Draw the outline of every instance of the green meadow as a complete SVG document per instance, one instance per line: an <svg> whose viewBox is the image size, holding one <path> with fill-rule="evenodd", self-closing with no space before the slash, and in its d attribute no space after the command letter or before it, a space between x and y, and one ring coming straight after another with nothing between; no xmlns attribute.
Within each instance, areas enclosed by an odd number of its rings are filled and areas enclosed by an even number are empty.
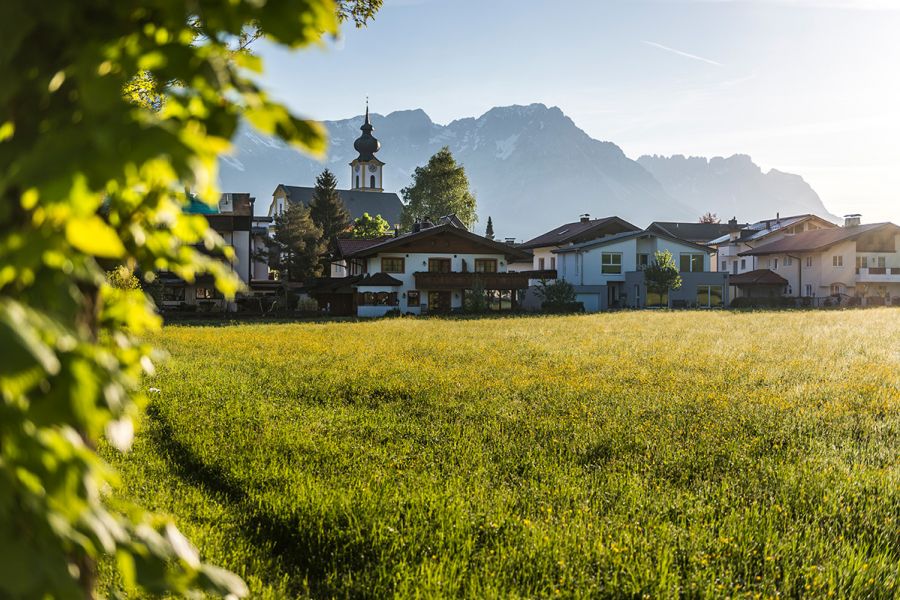
<svg viewBox="0 0 900 600"><path fill-rule="evenodd" d="M105 451L123 475L123 493L148 508L171 515L205 558L245 577L254 598L611 597L896 597L900 590L900 309L881 309L824 312L637 312L580 316L479 319L399 319L349 323L167 327L153 341L170 355L143 384L151 400L134 447L126 456Z"/></svg>

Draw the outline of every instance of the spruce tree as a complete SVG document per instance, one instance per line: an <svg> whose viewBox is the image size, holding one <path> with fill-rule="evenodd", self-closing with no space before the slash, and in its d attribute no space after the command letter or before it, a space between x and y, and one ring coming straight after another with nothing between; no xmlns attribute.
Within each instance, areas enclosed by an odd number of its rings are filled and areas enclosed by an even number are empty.
<svg viewBox="0 0 900 600"><path fill-rule="evenodd" d="M405 231L411 230L413 223L428 217L435 220L442 216L454 214L470 229L477 220L475 198L469 190L469 183L463 166L457 163L447 146L432 156L424 167L416 167L412 184L401 191L406 204L401 217L401 225Z"/></svg>
<svg viewBox="0 0 900 600"><path fill-rule="evenodd" d="M495 236L493 226L492 219L489 215L487 222L486 230L484 235L489 239L493 240Z"/></svg>
<svg viewBox="0 0 900 600"><path fill-rule="evenodd" d="M310 215L310 210L300 202L290 204L283 214L275 217L275 233L269 245L269 265L278 272L282 281L301 282L310 277L323 275L324 268L320 260L326 248L322 241L322 230L313 221Z"/></svg>
<svg viewBox="0 0 900 600"><path fill-rule="evenodd" d="M309 208L310 217L315 224L322 232L319 242L321 253L319 260L323 272L328 272L332 256L330 251L336 237L345 232L350 224L350 215L337 190L337 180L334 174L326 168L317 178L315 187Z"/></svg>

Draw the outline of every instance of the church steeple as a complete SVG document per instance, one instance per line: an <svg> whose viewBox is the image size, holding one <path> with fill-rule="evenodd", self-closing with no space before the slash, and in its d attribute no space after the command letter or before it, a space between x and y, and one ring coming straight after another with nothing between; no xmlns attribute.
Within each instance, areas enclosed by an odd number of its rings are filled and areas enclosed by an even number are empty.
<svg viewBox="0 0 900 600"><path fill-rule="evenodd" d="M360 155L350 163L351 172L352 189L356 191L383 191L382 178L382 168L385 164L375 157L381 146L379 141L372 135L373 127L370 123L368 101L367 99L365 118L364 123L360 128L362 132L361 136L354 141L354 148Z"/></svg>

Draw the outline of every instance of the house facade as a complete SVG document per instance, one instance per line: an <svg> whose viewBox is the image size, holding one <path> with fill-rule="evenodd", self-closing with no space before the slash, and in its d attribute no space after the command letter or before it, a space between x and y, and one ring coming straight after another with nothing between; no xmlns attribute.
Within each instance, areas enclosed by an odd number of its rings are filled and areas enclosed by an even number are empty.
<svg viewBox="0 0 900 600"><path fill-rule="evenodd" d="M855 215L848 218L843 227L804 231L742 252L738 257L752 259L761 267L760 271L768 271L784 281L781 291L782 296L811 299L817 306L823 298L843 305L854 301L864 305L900 304L900 227L892 223L861 224ZM751 289L742 291L742 295L761 295Z"/></svg>
<svg viewBox="0 0 900 600"><path fill-rule="evenodd" d="M675 306L694 307L720 307L728 304L727 275L711 271L711 248L657 232L633 231L616 234L556 250L558 278L567 281L575 287L577 300L583 304L587 313L614 308L634 308ZM683 282L680 289L657 294L646 287L643 270L653 262L656 251L670 251L679 269Z"/></svg>
<svg viewBox="0 0 900 600"><path fill-rule="evenodd" d="M531 270L556 270L558 257L555 251L562 248L616 234L627 232L641 231L637 226L615 216L597 219L591 219L589 215L582 215L579 220L561 225L547 232L525 242L517 247L531 252Z"/></svg>
<svg viewBox="0 0 900 600"><path fill-rule="evenodd" d="M344 254L337 258L346 265L348 276L319 280L309 291L324 311L367 317L381 316L394 312L402 314L444 314L461 311L474 295L483 293L489 310L510 310L516 307L518 291L527 288L529 277L538 275L555 276L552 272L538 274L531 272L516 273L508 271L509 262L523 259L527 254L513 246L487 239L448 222L444 224L414 228L414 232L380 240L350 240L338 246Z"/></svg>

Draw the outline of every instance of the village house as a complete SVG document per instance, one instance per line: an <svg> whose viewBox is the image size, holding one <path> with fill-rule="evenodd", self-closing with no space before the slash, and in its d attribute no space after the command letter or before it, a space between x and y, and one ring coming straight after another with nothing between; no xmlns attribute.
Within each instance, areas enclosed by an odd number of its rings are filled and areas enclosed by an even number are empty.
<svg viewBox="0 0 900 600"><path fill-rule="evenodd" d="M775 295L808 299L810 304L819 305L825 302L847 304L852 302L867 305L900 304L900 227L892 223L860 224L859 215L848 215L844 226L805 230L738 253L738 260L752 260L757 267L754 272L732 276L731 284L737 287L739 296L754 297Z"/></svg>
<svg viewBox="0 0 900 600"><path fill-rule="evenodd" d="M518 248L470 232L449 217L441 224L419 223L409 232L386 239L366 240L347 239L338 241L339 255L336 259L346 265L348 276L321 279L309 286L308 293L317 300L321 309L333 315L354 315L362 317L376 317L391 313L406 314L442 314L461 311L477 295L484 294L488 310L511 310L517 308L517 293L527 288L530 277L555 278L554 271L513 273L507 270L510 262L522 259L528 255Z"/></svg>
<svg viewBox="0 0 900 600"><path fill-rule="evenodd" d="M624 232L641 231L638 227L615 216L597 219L591 219L589 214L584 214L577 221L561 225L547 232L518 245L520 249L528 251L531 255L531 270L556 269L557 256L553 251L569 246ZM517 270L525 270L523 264L516 263Z"/></svg>
<svg viewBox="0 0 900 600"><path fill-rule="evenodd" d="M234 273L244 283L246 290L266 285L270 278L268 264L261 256L260 250L265 249L270 218L254 216L255 198L247 193L222 193L217 206L211 206L192 197L184 212L188 214L203 215L211 227L234 252L234 259L230 264ZM162 308L175 308L189 306L218 310L235 308L234 302L227 306L223 297L215 288L212 275L201 275L193 282L187 282L166 271L158 273Z"/></svg>
<svg viewBox="0 0 900 600"><path fill-rule="evenodd" d="M677 306L710 308L728 305L727 274L710 271L712 249L657 231L627 231L576 244L555 250L558 277L574 286L577 298L588 312L627 307L633 308ZM643 271L654 259L656 252L667 250L672 254L683 281L681 288L660 294L647 289Z"/></svg>
<svg viewBox="0 0 900 600"><path fill-rule="evenodd" d="M361 127L362 134L354 143L354 148L359 154L350 164L352 188L348 190L337 190L352 219L356 219L367 213L371 216L381 215L392 227L399 227L403 204L397 194L383 191L383 169L386 163L379 160L375 155L381 148L381 144L372 134L373 128L370 123L367 105L364 123ZM316 188L279 184L273 192L273 198L268 211L268 216L273 218L284 213L289 204L298 202L309 206Z"/></svg>

